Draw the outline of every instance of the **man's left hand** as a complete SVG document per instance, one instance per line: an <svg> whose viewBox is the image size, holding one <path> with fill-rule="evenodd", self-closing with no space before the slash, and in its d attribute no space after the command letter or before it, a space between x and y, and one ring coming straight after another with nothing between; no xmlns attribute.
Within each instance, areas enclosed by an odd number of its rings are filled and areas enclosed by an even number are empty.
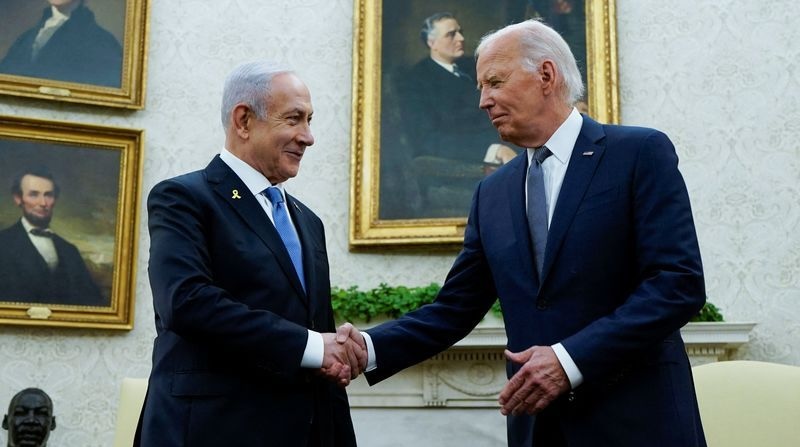
<svg viewBox="0 0 800 447"><path fill-rule="evenodd" d="M531 415L538 413L543 410L559 396L569 390L570 386L568 378L552 348L548 346L535 346L516 354L506 350L505 355L512 362L523 365L520 369L509 381L501 392L499 400L502 415L518 415L524 413Z"/></svg>

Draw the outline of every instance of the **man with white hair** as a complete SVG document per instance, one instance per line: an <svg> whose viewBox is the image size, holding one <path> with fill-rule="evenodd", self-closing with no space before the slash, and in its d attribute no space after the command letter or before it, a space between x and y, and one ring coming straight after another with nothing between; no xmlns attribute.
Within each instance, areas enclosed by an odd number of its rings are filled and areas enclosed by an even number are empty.
<svg viewBox="0 0 800 447"><path fill-rule="evenodd" d="M666 135L654 129L600 124L578 113L574 106L584 89L571 49L555 30L534 19L506 27L484 38L478 48L477 83L480 89L480 104L504 140L529 149L480 183L474 197L462 248L435 302L368 331L367 380L373 384L440 352L468 334L499 296L508 338L508 382L499 396L502 414L507 415L509 447L575 447L706 446L688 359L679 330L705 303L703 270L688 196L674 147Z"/></svg>

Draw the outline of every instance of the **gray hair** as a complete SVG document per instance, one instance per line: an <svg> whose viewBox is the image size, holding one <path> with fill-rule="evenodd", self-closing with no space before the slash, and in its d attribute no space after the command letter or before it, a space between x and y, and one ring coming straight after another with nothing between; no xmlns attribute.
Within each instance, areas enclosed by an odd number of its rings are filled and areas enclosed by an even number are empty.
<svg viewBox="0 0 800 447"><path fill-rule="evenodd" d="M226 78L223 91L221 110L221 119L224 130L228 129L231 114L236 105L245 104L251 109L259 120L264 120L267 116L268 100L270 95L271 83L275 76L285 73L294 73L289 68L267 60L258 60L241 64L234 68Z"/></svg>
<svg viewBox="0 0 800 447"><path fill-rule="evenodd" d="M488 34L482 38L476 50L476 57L489 44L498 38L513 33L518 33L523 67L533 72L538 72L539 67L543 61L549 59L556 65L563 76L564 85L560 92L565 103L572 106L584 95L584 84L574 56L567 43L559 33L539 20L532 19L519 23L510 25Z"/></svg>
<svg viewBox="0 0 800 447"><path fill-rule="evenodd" d="M428 17L424 20L422 28L420 34L421 39L426 48L428 47L428 40L436 37L435 34L436 33L435 24L440 21L444 19L455 19L452 13L446 12L438 12Z"/></svg>

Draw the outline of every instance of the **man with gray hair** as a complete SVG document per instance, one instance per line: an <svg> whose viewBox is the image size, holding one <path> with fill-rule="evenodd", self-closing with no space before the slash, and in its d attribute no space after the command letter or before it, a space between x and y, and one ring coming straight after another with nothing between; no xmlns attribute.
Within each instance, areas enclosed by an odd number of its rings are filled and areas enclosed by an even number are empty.
<svg viewBox="0 0 800 447"><path fill-rule="evenodd" d="M674 147L666 135L654 129L599 124L573 107L584 89L575 59L563 37L543 23L533 20L508 26L484 38L478 48L477 76L481 105L504 140L529 149L482 181L476 190L465 234L464 244L435 302L368 331L364 337L369 351L366 377L371 385L440 352L468 334L499 296L508 338L508 382L499 395L502 414L506 415L509 447L574 447L705 446L689 361L679 331L705 304L703 269L688 196Z"/></svg>
<svg viewBox="0 0 800 447"><path fill-rule="evenodd" d="M149 274L155 309L156 338L153 353L153 365L136 445L166 447L174 446L269 445L293 447L350 447L356 445L344 386L361 371L363 347L348 337L348 325L336 333L330 299L329 269L322 221L308 208L286 191L286 181L297 175L305 150L315 142L310 127L313 110L309 90L294 72L263 60L237 66L226 79L222 102L222 122L226 136L224 148L205 169L163 181L154 187L148 198L150 245Z"/></svg>

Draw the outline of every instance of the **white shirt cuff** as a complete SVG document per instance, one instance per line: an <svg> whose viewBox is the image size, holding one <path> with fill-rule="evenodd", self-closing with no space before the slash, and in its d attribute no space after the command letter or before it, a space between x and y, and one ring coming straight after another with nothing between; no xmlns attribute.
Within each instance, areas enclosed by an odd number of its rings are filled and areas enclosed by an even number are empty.
<svg viewBox="0 0 800 447"><path fill-rule="evenodd" d="M583 383L583 377L581 372L569 354L560 342L551 346L557 357L569 380L572 389L576 388Z"/></svg>
<svg viewBox="0 0 800 447"><path fill-rule="evenodd" d="M305 368L318 369L322 367L324 354L324 344L322 335L320 333L308 330L308 334L307 343L303 355L300 367Z"/></svg>
<svg viewBox="0 0 800 447"><path fill-rule="evenodd" d="M367 366L365 370L366 372L371 371L377 368L376 356L373 343L368 333L364 331L361 331L361 335L364 337L365 343L367 347L368 359Z"/></svg>

